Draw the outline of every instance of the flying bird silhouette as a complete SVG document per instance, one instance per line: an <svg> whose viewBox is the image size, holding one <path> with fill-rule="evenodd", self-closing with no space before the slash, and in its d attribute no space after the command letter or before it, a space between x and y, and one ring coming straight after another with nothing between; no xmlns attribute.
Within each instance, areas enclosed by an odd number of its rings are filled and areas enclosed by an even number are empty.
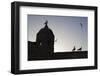
<svg viewBox="0 0 100 76"><path fill-rule="evenodd" d="M84 26L82 25L84 24L80 23L81 28Z"/></svg>

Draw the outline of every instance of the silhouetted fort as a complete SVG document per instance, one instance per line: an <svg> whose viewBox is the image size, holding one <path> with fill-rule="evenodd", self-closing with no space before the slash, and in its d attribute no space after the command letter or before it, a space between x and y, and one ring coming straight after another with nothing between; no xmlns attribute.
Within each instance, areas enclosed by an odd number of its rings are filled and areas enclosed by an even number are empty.
<svg viewBox="0 0 100 76"><path fill-rule="evenodd" d="M34 42L28 41L28 60L38 60L53 59L65 59L63 58L68 59L71 58L69 59L78 58L87 58L87 51L74 52L70 52L58 53L54 53L54 43L55 37L53 32L48 26L48 22L47 20L44 24L46 25L41 29L40 30L37 34L36 38L36 42Z"/></svg>

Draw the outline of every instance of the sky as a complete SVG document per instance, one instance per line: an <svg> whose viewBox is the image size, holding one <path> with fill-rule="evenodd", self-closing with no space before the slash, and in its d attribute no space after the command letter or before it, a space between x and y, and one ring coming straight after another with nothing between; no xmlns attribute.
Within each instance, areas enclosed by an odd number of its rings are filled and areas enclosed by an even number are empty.
<svg viewBox="0 0 100 76"><path fill-rule="evenodd" d="M27 17L28 25L27 23L28 29L27 28L28 32L27 34L28 38L28 42L29 41L35 42L36 40L36 35L39 31L39 30L45 26L44 24L47 19L48 21L48 26L53 32L55 36L54 48L54 52L65 52L72 51L72 50L75 45L76 49L77 49L81 47L82 47L83 52L85 49L85 52L88 48L88 17L84 17L70 16L61 16L45 15L39 15L29 14Z"/></svg>

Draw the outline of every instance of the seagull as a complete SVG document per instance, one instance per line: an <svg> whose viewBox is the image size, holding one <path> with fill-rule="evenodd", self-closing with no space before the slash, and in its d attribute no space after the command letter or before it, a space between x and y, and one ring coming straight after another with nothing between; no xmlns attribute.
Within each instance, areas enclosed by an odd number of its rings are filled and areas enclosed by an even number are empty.
<svg viewBox="0 0 100 76"><path fill-rule="evenodd" d="M81 28L84 26L82 25L84 24L80 23Z"/></svg>
<svg viewBox="0 0 100 76"><path fill-rule="evenodd" d="M81 46L78 50L77 48L77 51L81 51L82 49L82 48Z"/></svg>
<svg viewBox="0 0 100 76"><path fill-rule="evenodd" d="M72 50L74 52L76 50L75 45Z"/></svg>

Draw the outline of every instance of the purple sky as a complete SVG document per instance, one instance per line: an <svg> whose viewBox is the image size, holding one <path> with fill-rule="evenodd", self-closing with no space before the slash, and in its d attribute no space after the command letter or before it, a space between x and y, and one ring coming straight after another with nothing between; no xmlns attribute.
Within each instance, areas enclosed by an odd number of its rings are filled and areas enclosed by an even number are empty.
<svg viewBox="0 0 100 76"><path fill-rule="evenodd" d="M44 23L47 19L48 21L48 26L53 32L55 36L55 40L57 40L54 44L55 48L54 46L54 51L57 52L61 52L70 51L72 50L74 46L78 49L79 47L80 49L81 45L83 50L87 50L88 48L88 18L86 17L65 16L52 16L48 15L50 16L44 15L28 15L27 18L28 16L27 20L28 18L28 41L36 42L34 41L36 41L36 35L39 30L45 26ZM82 27L81 25L82 23Z"/></svg>

